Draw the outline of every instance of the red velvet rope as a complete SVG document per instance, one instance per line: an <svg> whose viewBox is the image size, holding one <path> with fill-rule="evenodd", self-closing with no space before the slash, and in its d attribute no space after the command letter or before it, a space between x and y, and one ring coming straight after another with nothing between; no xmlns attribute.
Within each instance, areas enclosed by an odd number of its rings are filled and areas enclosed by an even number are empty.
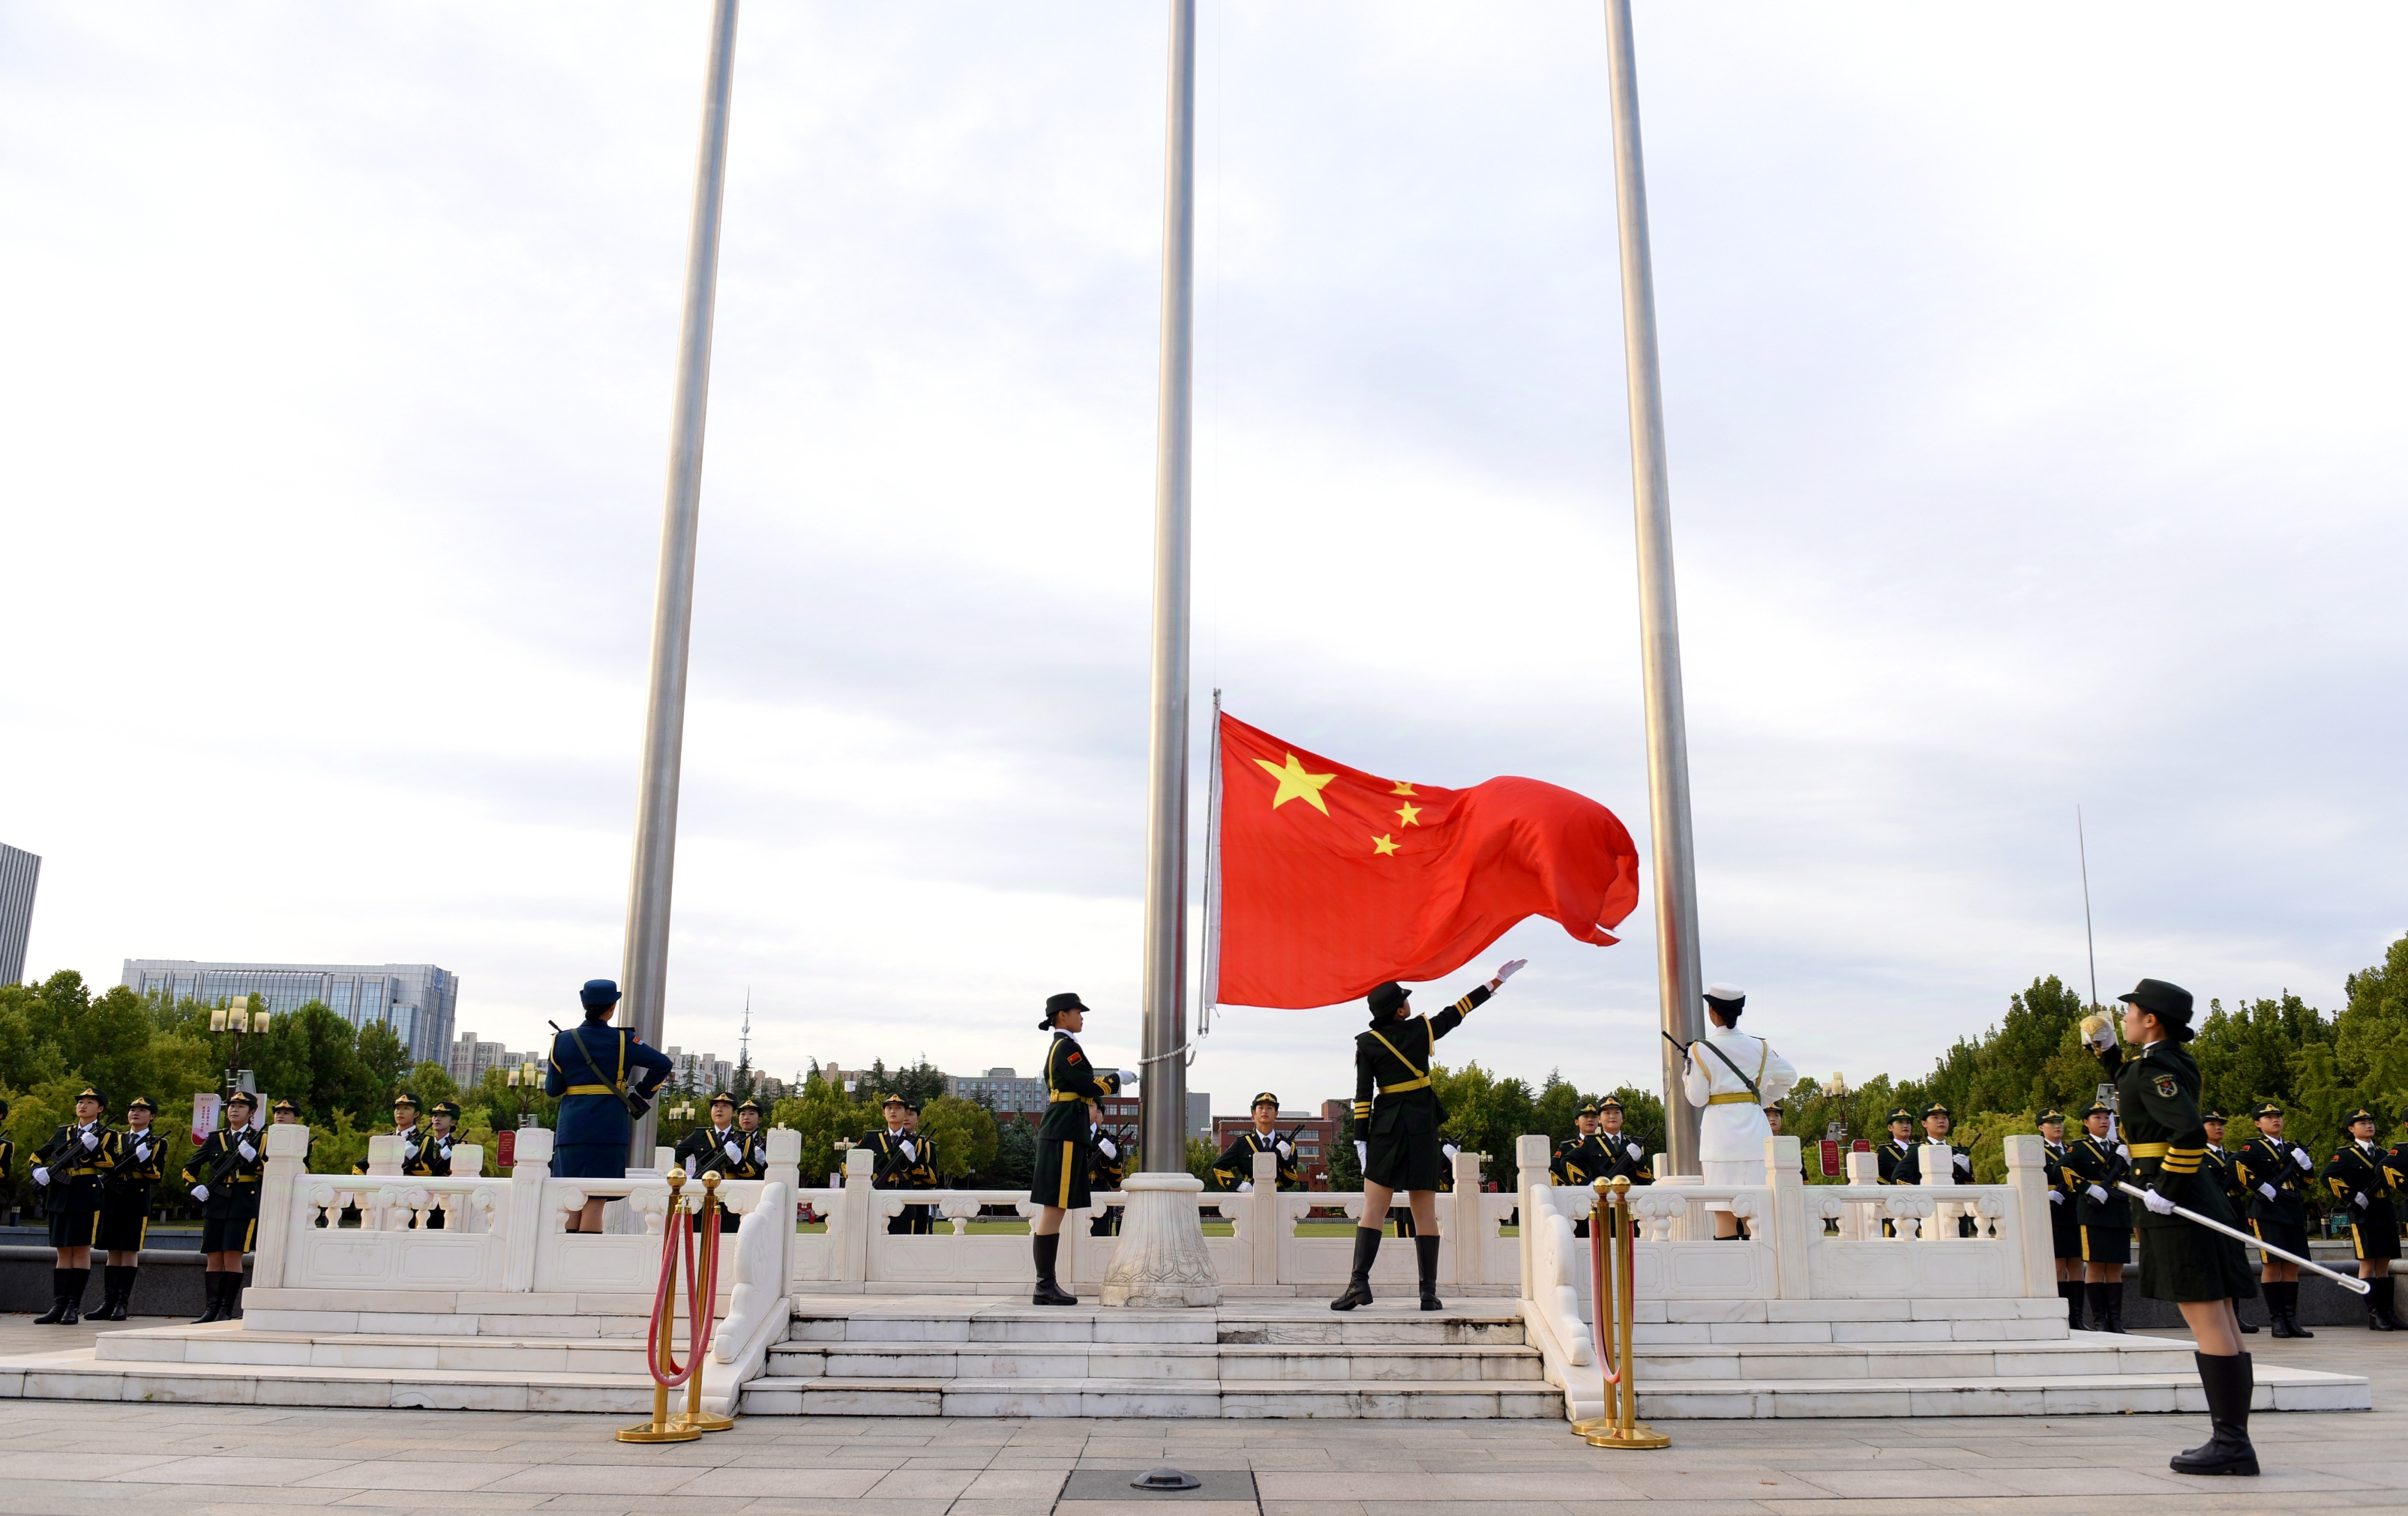
<svg viewBox="0 0 2408 1516"><path fill-rule="evenodd" d="M1610 1203L1594 1207L1591 1228L1592 1299L1593 1334L1598 1346L1599 1365L1606 1383L1619 1383L1620 1368L1613 1365L1613 1355L1606 1326L1608 1313L1607 1275L1605 1253L1608 1247L1613 1211Z"/></svg>
<svg viewBox="0 0 2408 1516"><path fill-rule="evenodd" d="M673 1211L665 1223L664 1249L660 1279L647 1337L647 1369L656 1383L670 1390L686 1385L706 1356L712 1334L719 1252L720 1208L713 1206L706 1224L700 1267L696 1266L694 1218L681 1210ZM673 1356L673 1336L666 1345L662 1335L669 1329L670 1303L678 1278L681 1237L683 1241L684 1270L689 1286L690 1351L686 1363L681 1366Z"/></svg>

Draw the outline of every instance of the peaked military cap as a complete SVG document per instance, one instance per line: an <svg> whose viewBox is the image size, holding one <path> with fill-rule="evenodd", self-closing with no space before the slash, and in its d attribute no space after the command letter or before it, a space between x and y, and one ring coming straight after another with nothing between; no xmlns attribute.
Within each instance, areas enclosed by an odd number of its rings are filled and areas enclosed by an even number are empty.
<svg viewBox="0 0 2408 1516"><path fill-rule="evenodd" d="M2082 1113L2085 1120L2093 1115L2105 1114L2113 1115L2112 1109L2103 1103L2094 1100Z"/></svg>
<svg viewBox="0 0 2408 1516"><path fill-rule="evenodd" d="M87 1085L76 1095L76 1100L91 1099L102 1104L105 1108L107 1104L105 1096L93 1086Z"/></svg>
<svg viewBox="0 0 2408 1516"><path fill-rule="evenodd" d="M922 1107L920 1102L907 1098L901 1100L904 1109L915 1115L920 1114Z"/></svg>
<svg viewBox="0 0 2408 1516"><path fill-rule="evenodd" d="M298 1117L299 1110L294 1102L289 1098L279 1098L273 1108L273 1113L280 1114L290 1112Z"/></svg>
<svg viewBox="0 0 2408 1516"><path fill-rule="evenodd" d="M2380 1124L2380 1120L2371 1108L2361 1105L2344 1119L2344 1127L2354 1125L2360 1122Z"/></svg>
<svg viewBox="0 0 2408 1516"><path fill-rule="evenodd" d="M898 1094L889 1094L883 1095L880 1103L882 1108L888 1106L901 1106L908 1107L908 1102Z"/></svg>
<svg viewBox="0 0 2408 1516"><path fill-rule="evenodd" d="M157 1110L155 1104L147 1096L136 1095L129 1102L126 1108L129 1114L134 1110L138 1109L148 1111L155 1115Z"/></svg>
<svg viewBox="0 0 2408 1516"><path fill-rule="evenodd" d="M1922 1114L1926 1120L1933 1115L1953 1116L1952 1112L1944 1105L1935 1102L1925 1108Z"/></svg>
<svg viewBox="0 0 2408 1516"><path fill-rule="evenodd" d="M1598 1108L1600 1114L1605 1110L1609 1109L1620 1111L1624 1108L1623 1105L1616 1096L1610 1094L1598 1104Z"/></svg>
<svg viewBox="0 0 2408 1516"><path fill-rule="evenodd" d="M1886 1120L1886 1124L1896 1124L1901 1123L1912 1124L1916 1119L1912 1112L1903 1107L1893 1109Z"/></svg>
<svg viewBox="0 0 2408 1516"><path fill-rule="evenodd" d="M428 1114L447 1117L456 1121L460 1118L461 1108L458 1103L449 1100L436 1102Z"/></svg>
<svg viewBox="0 0 2408 1516"><path fill-rule="evenodd" d="M2036 1124L2043 1125L2052 1123L2062 1124L2066 1118L2060 1110L2051 1108L2040 1113Z"/></svg>
<svg viewBox="0 0 2408 1516"><path fill-rule="evenodd" d="M1580 1117L1596 1118L1600 1114L1599 1107L1596 1102L1592 1101L1583 1105L1576 1114Z"/></svg>
<svg viewBox="0 0 2408 1516"><path fill-rule="evenodd" d="M739 1114L745 1111L752 1111L757 1115L762 1113L762 1108L756 1099L748 1098L739 1105L738 1108Z"/></svg>
<svg viewBox="0 0 2408 1516"><path fill-rule="evenodd" d="M707 1102L707 1106L713 1108L724 1104L732 1107L736 1104L733 1095L725 1091L713 1092Z"/></svg>
<svg viewBox="0 0 2408 1516"><path fill-rule="evenodd" d="M249 1092L237 1090L227 1097L225 1104L229 1109L236 1105L240 1105L247 1109L255 1110L257 1107L257 1098Z"/></svg>
<svg viewBox="0 0 2408 1516"><path fill-rule="evenodd" d="M1408 1003L1412 991L1394 980L1384 982L1373 989L1366 999L1374 1023L1386 1021Z"/></svg>
<svg viewBox="0 0 2408 1516"><path fill-rule="evenodd" d="M395 1108L407 1107L414 1110L420 1108L414 1094L406 1090L399 1093L391 1103Z"/></svg>
<svg viewBox="0 0 2408 1516"><path fill-rule="evenodd" d="M2201 1113L2201 1120L2202 1123L2210 1122L2220 1123L2225 1123L2229 1120L2219 1108L2211 1108Z"/></svg>
<svg viewBox="0 0 2408 1516"><path fill-rule="evenodd" d="M1268 1092L1263 1092L1254 1095L1250 1105L1250 1108L1267 1104L1271 1105L1275 1109L1279 1105L1279 1100L1276 1094Z"/></svg>
<svg viewBox="0 0 2408 1516"><path fill-rule="evenodd" d="M2285 1113L2283 1108L2277 1103L2267 1101L2257 1108L2250 1113L2253 1120L2268 1117L2282 1117Z"/></svg>

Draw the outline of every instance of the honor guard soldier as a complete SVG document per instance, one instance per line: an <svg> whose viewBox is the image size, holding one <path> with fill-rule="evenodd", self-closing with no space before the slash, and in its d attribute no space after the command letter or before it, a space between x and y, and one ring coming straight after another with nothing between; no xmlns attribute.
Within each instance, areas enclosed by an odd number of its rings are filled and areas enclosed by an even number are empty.
<svg viewBox="0 0 2408 1516"><path fill-rule="evenodd" d="M1119 1093L1137 1080L1131 1071L1098 1071L1092 1066L1074 1035L1082 1030L1087 1008L1074 992L1050 995L1039 1028L1054 1032L1043 1065L1049 1093L1047 1108L1037 1135L1037 1159L1030 1198L1041 1208L1032 1225L1032 1255L1036 1275L1034 1305L1074 1305L1078 1303L1056 1280L1061 1225L1068 1210L1087 1208L1091 1198L1086 1102Z"/></svg>
<svg viewBox="0 0 2408 1516"><path fill-rule="evenodd" d="M2122 1269L2130 1258L2132 1222L2128 1199L2114 1186L2129 1175L2128 1148L2113 1137L2114 1113L2104 1103L2095 1102L2083 1112L2088 1134L2071 1144L2065 1165L2074 1178L2087 1299L2096 1330L2122 1335Z"/></svg>
<svg viewBox="0 0 2408 1516"><path fill-rule="evenodd" d="M758 1174L747 1171L753 1143L737 1123L737 1106L732 1094L719 1091L708 1100L708 1123L692 1130L675 1146L674 1157L690 1180L710 1172L719 1173L724 1180L757 1178ZM738 1233L741 1218L722 1207L721 1231L723 1236Z"/></svg>
<svg viewBox="0 0 2408 1516"><path fill-rule="evenodd" d="M578 1029L557 1033L545 1076L545 1094L559 1100L552 1177L624 1179L636 1117L649 1109L651 1098L675 1067L669 1057L643 1044L632 1028L611 1026L610 1018L622 994L613 980L598 979L586 981L580 993L585 1021ZM566 1228L572 1233L601 1233L605 1196L594 1196Z"/></svg>
<svg viewBox="0 0 2408 1516"><path fill-rule="evenodd" d="M1584 1104L1575 1115L1576 1134L1559 1142L1551 1157L1549 1166L1551 1182L1562 1186L1590 1185L1611 1162L1598 1134L1599 1108L1595 1102ZM1584 1209L1574 1218L1574 1237L1584 1237L1588 1235L1588 1214Z"/></svg>
<svg viewBox="0 0 2408 1516"><path fill-rule="evenodd" d="M1770 1135L1762 1108L1784 1099L1797 1082L1797 1070L1762 1040L1736 1030L1747 999L1743 989L1720 983L1708 987L1704 1000L1710 1024L1706 1036L1683 1049L1682 1089L1688 1105L1700 1109L1698 1161L1705 1184L1760 1187L1766 1183L1765 1143ZM1737 1215L1722 1203L1711 1206L1717 1239L1743 1237Z"/></svg>
<svg viewBox="0 0 2408 1516"><path fill-rule="evenodd" d="M1356 1227L1349 1285L1330 1308L1345 1311L1374 1301L1368 1280L1383 1235L1381 1220L1399 1190L1407 1193L1417 1227L1414 1238L1421 1309L1444 1309L1435 1289L1441 1237L1436 1235L1436 1199L1443 1163L1439 1130L1446 1116L1429 1078L1436 1040L1449 1033L1525 965L1525 959L1503 964L1494 977L1431 1019L1410 1012L1410 990L1393 980L1376 987L1367 998L1371 1028L1355 1037L1356 1089L1352 1112L1357 1147L1364 1180L1364 1223Z"/></svg>
<svg viewBox="0 0 2408 1516"><path fill-rule="evenodd" d="M2283 1138L2285 1116L2281 1106L2267 1101L2252 1113L2258 1134L2234 1152L2234 1170L2249 1194L2248 1227L2260 1240L2301 1257L2308 1254L2305 1199L2315 1165L2307 1151ZM2298 1266L2262 1254L2262 1282L2271 1323L2268 1335L2279 1338L2314 1337L2297 1319Z"/></svg>
<svg viewBox="0 0 2408 1516"><path fill-rule="evenodd" d="M119 1135L120 1160L104 1180L102 1213L97 1246L106 1251L105 1301L91 1320L125 1321L147 1233L153 1191L162 1179L165 1145L164 1136L153 1129L156 1105L146 1096L136 1096L127 1106L127 1130Z"/></svg>
<svg viewBox="0 0 2408 1516"><path fill-rule="evenodd" d="M867 1134L860 1145L873 1152L872 1188L883 1190L908 1190L916 1188L915 1170L921 1147L908 1128L906 1121L908 1103L900 1094L889 1094L882 1100L882 1112L887 1124ZM891 1235L910 1235L914 1231L912 1210L925 1208L906 1207L888 1219L886 1231Z"/></svg>
<svg viewBox="0 0 2408 1516"><path fill-rule="evenodd" d="M423 1146L418 1105L414 1094L405 1089L394 1097L392 1104L393 1128L391 1135L400 1137L404 1142L401 1170L404 1176L422 1177L421 1155ZM351 1172L357 1176L368 1173L367 1160L364 1157L353 1166Z"/></svg>
<svg viewBox="0 0 2408 1516"><path fill-rule="evenodd" d="M455 1101L442 1100L431 1107L420 1161L425 1177L452 1178L452 1158L456 1140L456 1128L461 1113L461 1107Z"/></svg>
<svg viewBox="0 0 2408 1516"><path fill-rule="evenodd" d="M252 1245L260 1206L262 1163L261 1134L251 1125L257 1097L237 1089L225 1102L225 1124L203 1140L182 1170L182 1180L193 1198L205 1206L202 1248L205 1257L205 1311L196 1323L240 1319L244 1254Z"/></svg>
<svg viewBox="0 0 2408 1516"><path fill-rule="evenodd" d="M2170 982L2144 978L2123 997L2122 1034L2137 1049L2128 1056L2117 1044L2115 1026L2103 1014L2085 1019L2085 1033L2115 1087L2135 1183L2143 1191L2143 1210L2135 1219L2141 1237L2139 1283L2142 1297L2173 1303L2198 1343L2195 1356L2211 1420L2212 1439L2170 1460L2172 1471L2199 1475L2257 1475L2259 1466L2246 1429L2254 1389L2252 1360L2242 1349L2233 1303L2257 1292L2242 1243L2174 1213L2178 1207L2229 1226L2237 1223L2214 1176L2204 1170L2206 1140L2200 1102L2200 1069L2184 1044L2192 1038L2193 996Z"/></svg>
<svg viewBox="0 0 2408 1516"><path fill-rule="evenodd" d="M279 1098L272 1107L272 1124L298 1124L300 1121L300 1112L294 1102L289 1098ZM309 1171L309 1166L314 1157L314 1133L305 1146L304 1164L304 1172Z"/></svg>
<svg viewBox="0 0 2408 1516"><path fill-rule="evenodd" d="M1125 1182L1126 1158L1118 1141L1100 1123L1100 1105L1090 1100L1087 1105L1089 1126L1089 1147L1094 1155L1089 1179L1090 1190L1103 1193L1119 1192ZM1111 1206L1106 1208L1091 1221L1090 1236L1118 1236L1122 1226L1124 1207Z"/></svg>
<svg viewBox="0 0 2408 1516"><path fill-rule="evenodd" d="M2050 1109L2041 1113L2036 1124L2043 1140L2043 1173L2049 1194L2052 1248L2058 1294L2067 1301L2070 1330L2084 1329L2084 1282L2075 1180L2067 1163L2069 1152L2064 1137L2064 1117L2060 1111Z"/></svg>
<svg viewBox="0 0 2408 1516"><path fill-rule="evenodd" d="M1785 1117L1783 1108L1777 1104L1770 1104L1763 1108L1770 1134L1776 1137L1782 1135ZM1806 1146L1801 1140L1799 1176L1801 1184L1812 1182L1804 1154Z"/></svg>
<svg viewBox="0 0 2408 1516"><path fill-rule="evenodd" d="M1266 1092L1255 1094L1249 1109L1253 1125L1237 1136L1213 1165L1213 1173L1224 1191L1245 1193L1253 1191L1254 1155L1267 1152L1275 1155L1276 1188L1283 1191L1301 1188L1301 1180L1291 1139L1275 1131L1279 1106L1277 1094Z"/></svg>
<svg viewBox="0 0 2408 1516"><path fill-rule="evenodd" d="M78 1324L91 1271L90 1251L98 1236L104 1195L103 1178L115 1167L121 1156L117 1135L105 1124L105 1101L95 1088L86 1086L76 1098L74 1122L61 1125L36 1156L30 1176L46 1198L50 1244L55 1251L53 1309L34 1320L36 1324Z"/></svg>
<svg viewBox="0 0 2408 1516"><path fill-rule="evenodd" d="M2392 1332L2399 1327L2393 1313L2393 1282L2388 1272L2391 1261L2401 1255L2396 1182L2388 1166L2390 1152L2375 1141L2381 1123L2371 1108L2359 1107L2344 1122L2349 1137L2324 1168L2322 1176L2342 1212L2348 1217L2359 1277L2368 1282L2369 1329Z"/></svg>
<svg viewBox="0 0 2408 1516"><path fill-rule="evenodd" d="M2208 1144L2204 1171L2211 1173L2235 1217L2246 1219L2247 1211L2247 1190L2240 1179L2232 1153L2226 1151L2223 1145L2228 1120L2219 1110L2211 1108L2201 1113L2201 1120ZM2259 1329L2239 1316L2236 1303L2235 1315L2241 1333L2254 1336Z"/></svg>
<svg viewBox="0 0 2408 1516"><path fill-rule="evenodd" d="M1877 1183L1887 1185L1899 1183L1897 1175L1899 1166L1904 1162L1913 1149L1915 1119L1909 1110L1902 1108L1892 1110L1886 1122L1890 1139L1875 1148L1878 1170Z"/></svg>
<svg viewBox="0 0 2408 1516"><path fill-rule="evenodd" d="M1912 1143L1896 1165L1892 1182L1901 1185L1919 1185L1922 1181L1921 1163L1927 1143L1945 1144L1953 1123L1953 1116L1946 1107L1936 1102L1927 1108L1922 1116L1926 1143ZM1971 1185L1974 1180L1970 1151L1960 1145L1948 1144L1953 1170L1948 1183ZM1957 1217L1957 1232L1960 1238L1977 1236L1976 1223L1969 1214Z"/></svg>
<svg viewBox="0 0 2408 1516"><path fill-rule="evenodd" d="M937 1144L934 1138L920 1130L922 1110L919 1102L907 1099L904 1106L904 1129L916 1150L916 1156L905 1176L905 1187L918 1191L933 1191L942 1187ZM925 1205L905 1207L911 1235L930 1235L936 1231L937 1208Z"/></svg>

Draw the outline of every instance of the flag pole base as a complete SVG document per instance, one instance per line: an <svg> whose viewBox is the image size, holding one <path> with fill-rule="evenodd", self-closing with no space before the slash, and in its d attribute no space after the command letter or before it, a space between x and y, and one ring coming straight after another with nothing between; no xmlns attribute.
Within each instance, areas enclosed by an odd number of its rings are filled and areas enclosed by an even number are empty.
<svg viewBox="0 0 2408 1516"><path fill-rule="evenodd" d="M1627 1427L1619 1425L1602 1426L1584 1434L1586 1441L1593 1447L1635 1450L1651 1450L1668 1448L1670 1444L1670 1437L1656 1431L1645 1423L1640 1423Z"/></svg>
<svg viewBox="0 0 2408 1516"><path fill-rule="evenodd" d="M736 1424L735 1418L708 1412L682 1412L676 1417L674 1424L680 1428L692 1430L697 1433L726 1431Z"/></svg>

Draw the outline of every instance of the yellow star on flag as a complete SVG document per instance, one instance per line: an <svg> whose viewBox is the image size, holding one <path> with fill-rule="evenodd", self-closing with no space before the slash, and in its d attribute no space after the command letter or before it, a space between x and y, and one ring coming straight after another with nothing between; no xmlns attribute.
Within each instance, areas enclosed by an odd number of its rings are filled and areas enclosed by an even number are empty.
<svg viewBox="0 0 2408 1516"><path fill-rule="evenodd" d="M1372 839L1376 855L1392 855L1398 852L1398 847L1392 839L1392 836L1383 836Z"/></svg>
<svg viewBox="0 0 2408 1516"><path fill-rule="evenodd" d="M1421 808L1408 803L1400 807L1397 812L1401 825L1418 825L1417 816Z"/></svg>
<svg viewBox="0 0 2408 1516"><path fill-rule="evenodd" d="M1414 795L1415 792L1410 782L1398 781L1395 786L1391 793L1398 795Z"/></svg>
<svg viewBox="0 0 2408 1516"><path fill-rule="evenodd" d="M1275 810L1292 799L1302 798L1326 816L1328 808L1321 794L1321 790L1334 779L1335 774L1313 775L1306 772L1293 752L1288 752L1284 766L1261 759L1254 760L1280 782L1270 808Z"/></svg>

